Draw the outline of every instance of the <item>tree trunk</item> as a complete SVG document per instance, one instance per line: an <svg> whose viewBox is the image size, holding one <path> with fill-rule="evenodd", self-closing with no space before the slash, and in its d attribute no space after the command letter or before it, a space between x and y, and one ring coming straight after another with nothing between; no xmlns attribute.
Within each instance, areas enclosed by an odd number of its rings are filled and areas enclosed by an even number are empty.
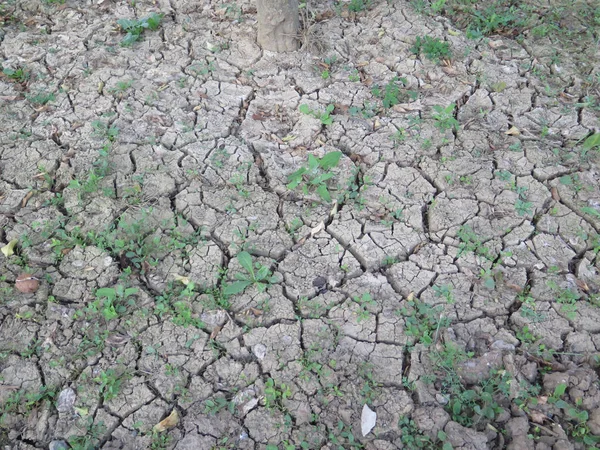
<svg viewBox="0 0 600 450"><path fill-rule="evenodd" d="M257 0L258 32L258 44L265 50L277 52L293 51L298 49L299 43L299 21L298 0Z"/></svg>

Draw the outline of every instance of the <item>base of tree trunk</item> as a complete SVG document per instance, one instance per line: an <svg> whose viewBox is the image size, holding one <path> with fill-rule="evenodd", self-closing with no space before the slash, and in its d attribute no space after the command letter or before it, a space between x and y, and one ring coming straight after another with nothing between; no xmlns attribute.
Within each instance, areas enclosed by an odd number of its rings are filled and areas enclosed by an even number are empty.
<svg viewBox="0 0 600 450"><path fill-rule="evenodd" d="M277 52L296 51L299 46L299 21L298 0L257 0L258 32L258 44L265 50Z"/></svg>

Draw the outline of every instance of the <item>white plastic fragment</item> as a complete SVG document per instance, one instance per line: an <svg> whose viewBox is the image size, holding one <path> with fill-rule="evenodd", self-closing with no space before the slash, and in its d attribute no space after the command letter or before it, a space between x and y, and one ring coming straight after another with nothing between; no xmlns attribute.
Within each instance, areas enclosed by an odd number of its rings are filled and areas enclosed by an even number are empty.
<svg viewBox="0 0 600 450"><path fill-rule="evenodd" d="M361 426L362 436L364 437L375 427L377 414L373 411L365 404L363 407L361 417Z"/></svg>

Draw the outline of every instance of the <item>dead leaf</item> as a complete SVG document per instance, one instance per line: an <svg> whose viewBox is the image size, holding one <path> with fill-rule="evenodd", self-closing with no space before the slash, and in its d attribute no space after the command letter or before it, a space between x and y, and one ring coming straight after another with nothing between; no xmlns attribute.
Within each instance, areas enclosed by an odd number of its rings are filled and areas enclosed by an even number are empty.
<svg viewBox="0 0 600 450"><path fill-rule="evenodd" d="M317 226L311 229L310 236L313 237L325 228L324 222L322 220Z"/></svg>
<svg viewBox="0 0 600 450"><path fill-rule="evenodd" d="M407 298L407 301L414 301L415 296L414 292L410 292Z"/></svg>
<svg viewBox="0 0 600 450"><path fill-rule="evenodd" d="M16 239L12 239L7 245L3 246L0 250L4 255L4 256L8 258L10 256L14 254L14 248L18 242L18 240Z"/></svg>
<svg viewBox="0 0 600 450"><path fill-rule="evenodd" d="M556 201L560 201L560 196L556 187L552 187L551 190L551 194L552 198Z"/></svg>
<svg viewBox="0 0 600 450"><path fill-rule="evenodd" d="M174 277L176 281L178 281L187 286L188 285L190 281L188 277L183 276L176 274L174 274Z"/></svg>
<svg viewBox="0 0 600 450"><path fill-rule="evenodd" d="M93 266L89 266L87 267L86 267L82 270L85 272L93 271L95 268Z"/></svg>
<svg viewBox="0 0 600 450"><path fill-rule="evenodd" d="M361 431L363 437L370 433L375 426L376 422L377 414L373 411L365 404L363 407L361 417Z"/></svg>
<svg viewBox="0 0 600 450"><path fill-rule="evenodd" d="M26 206L28 201L33 195L33 191L29 191L25 196L22 201L22 207L24 207Z"/></svg>
<svg viewBox="0 0 600 450"><path fill-rule="evenodd" d="M216 338L223 327L222 325L218 326L215 326L209 337L210 341L211 340L217 339Z"/></svg>
<svg viewBox="0 0 600 450"><path fill-rule="evenodd" d="M543 424L547 417L546 415L538 411L531 411L529 415L530 415L531 421L539 424Z"/></svg>
<svg viewBox="0 0 600 450"><path fill-rule="evenodd" d="M514 126L512 126L509 130L505 132L505 134L513 136L517 136L521 134L518 128Z"/></svg>
<svg viewBox="0 0 600 450"><path fill-rule="evenodd" d="M169 429L174 427L178 424L179 420L179 415L176 409L173 410L170 415L166 418L153 427L153 431L159 433L163 432Z"/></svg>
<svg viewBox="0 0 600 450"><path fill-rule="evenodd" d="M589 293L590 289L586 282L582 280L578 279L575 280L577 286L584 292L587 293Z"/></svg>
<svg viewBox="0 0 600 450"><path fill-rule="evenodd" d="M106 343L110 345L116 346L120 346L125 344L130 340L130 336L127 335L122 333L116 332L115 333L111 333L105 340Z"/></svg>

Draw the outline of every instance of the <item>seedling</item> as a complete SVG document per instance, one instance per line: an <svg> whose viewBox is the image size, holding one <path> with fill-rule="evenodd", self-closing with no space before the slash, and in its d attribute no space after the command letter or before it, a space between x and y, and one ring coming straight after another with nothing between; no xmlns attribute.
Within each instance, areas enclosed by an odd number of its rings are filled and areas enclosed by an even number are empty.
<svg viewBox="0 0 600 450"><path fill-rule="evenodd" d="M444 108L439 105L433 105L434 113L433 111L432 116L435 121L434 125L441 131L444 132L447 130L455 130L459 128L459 123L454 116L454 113L456 106L455 104L451 104Z"/></svg>
<svg viewBox="0 0 600 450"><path fill-rule="evenodd" d="M226 297L244 292L248 286L255 285L259 292L263 292L272 284L278 281L277 277L273 276L268 266L263 265L258 262L253 262L252 257L248 252L242 251L237 256L237 260L247 273L237 273L233 276L238 280L232 283L225 285L222 291L223 295Z"/></svg>
<svg viewBox="0 0 600 450"><path fill-rule="evenodd" d="M125 373L119 374L113 369L108 369L102 372L93 380L100 385L100 390L101 394L105 401L111 400L117 396L120 390L122 382L127 379L127 375Z"/></svg>
<svg viewBox="0 0 600 450"><path fill-rule="evenodd" d="M96 313L101 312L105 320L109 321L126 312L128 306L135 306L135 299L131 297L138 292L138 288L125 288L121 285L118 285L113 288L101 288L96 291L96 300L90 303L86 308L87 312L95 314Z"/></svg>
<svg viewBox="0 0 600 450"><path fill-rule="evenodd" d="M15 69L7 67L2 68L2 74L12 81L23 84L27 82L30 78L31 74L30 70L25 67L17 66Z"/></svg>
<svg viewBox="0 0 600 450"><path fill-rule="evenodd" d="M299 111L304 114L313 116L315 118L320 120L323 125L331 125L333 122L333 118L331 115L335 107L333 104L329 104L326 108L325 112L322 113L316 110L312 110L308 105L304 104L299 106Z"/></svg>
<svg viewBox="0 0 600 450"><path fill-rule="evenodd" d="M342 155L342 153L338 151L328 153L319 159L313 155L308 155L308 166L303 167L288 176L288 189L293 190L300 186L307 196L310 190L315 190L324 201L331 202L331 196L328 189L327 182L335 176L331 169L337 166Z"/></svg>
<svg viewBox="0 0 600 450"><path fill-rule="evenodd" d="M451 53L449 43L440 40L427 35L423 36L417 36L415 43L410 51L417 55L424 54L426 58L435 62L439 62L442 60L449 60L451 57Z"/></svg>
<svg viewBox="0 0 600 450"><path fill-rule="evenodd" d="M376 85L372 88L372 94L376 97L382 100L382 104L385 109L388 109L406 100L416 100L419 94L415 91L405 91L402 89L408 85L408 80L403 77L394 77L383 87ZM397 83L399 82L403 85L401 86Z"/></svg>
<svg viewBox="0 0 600 450"><path fill-rule="evenodd" d="M282 383L277 383L270 377L265 384L264 394L265 406L269 409L276 409L285 410L282 402L286 400L292 396L292 393L290 389L286 384Z"/></svg>
<svg viewBox="0 0 600 450"><path fill-rule="evenodd" d="M359 310L357 313L357 322L359 323L363 321L368 319L371 315L371 313L368 308L377 306L377 302L372 299L371 295L367 292L361 296L357 296L353 297L353 301L359 306Z"/></svg>
<svg viewBox="0 0 600 450"><path fill-rule="evenodd" d="M122 31L126 33L120 45L124 47L130 46L141 38L142 33L146 30L156 30L159 26L163 16L162 14L151 13L148 17L140 19L119 19L117 22Z"/></svg>

